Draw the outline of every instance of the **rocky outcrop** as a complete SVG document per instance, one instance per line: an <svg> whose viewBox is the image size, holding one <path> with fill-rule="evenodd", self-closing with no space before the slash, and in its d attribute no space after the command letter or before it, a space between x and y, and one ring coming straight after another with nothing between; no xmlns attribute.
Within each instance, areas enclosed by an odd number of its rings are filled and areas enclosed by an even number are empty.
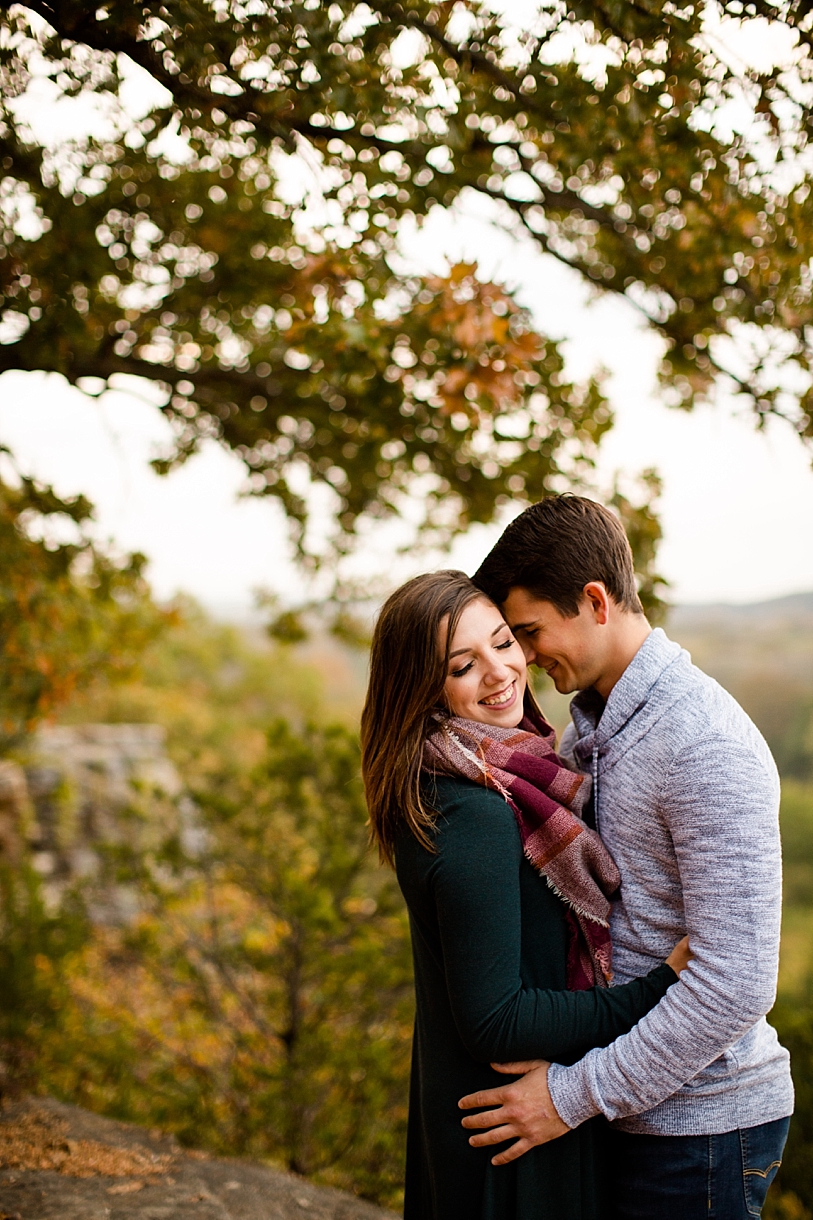
<svg viewBox="0 0 813 1220"><path fill-rule="evenodd" d="M5 1220L334 1220L395 1220L394 1215L342 1192L318 1186L296 1176L252 1162L222 1158L180 1148L170 1136L117 1122L50 1099L30 1098L6 1108L0 1116L0 1216Z"/></svg>
<svg viewBox="0 0 813 1220"><path fill-rule="evenodd" d="M129 852L141 862L156 858L173 838L187 858L196 856L206 840L197 813L165 748L165 730L157 724L119 724L43 726L32 740L29 759L24 769L13 763L0 761L0 853L11 859L24 843L43 882L43 893L51 909L58 909L65 893L79 883L91 921L96 924L125 924L139 909L142 898L137 888L122 881L120 866Z"/></svg>

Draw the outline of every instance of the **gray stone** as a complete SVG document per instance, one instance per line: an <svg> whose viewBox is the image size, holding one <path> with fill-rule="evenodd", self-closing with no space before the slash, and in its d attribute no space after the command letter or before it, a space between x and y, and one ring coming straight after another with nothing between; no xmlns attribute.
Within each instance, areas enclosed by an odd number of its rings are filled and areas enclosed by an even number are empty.
<svg viewBox="0 0 813 1220"><path fill-rule="evenodd" d="M79 882L91 922L99 926L128 924L142 909L143 897L136 888L121 881L109 860L110 854L119 861L129 853L142 864L159 856L170 841L177 841L187 858L193 861L206 847L206 833L194 804L165 748L165 730L156 724L87 724L41 727L33 739L26 773L5 775L0 762L0 853L12 858L15 848L5 824L16 822L32 853L32 863L43 878L43 895L51 911L58 911L64 896ZM34 816L24 817L23 808L30 808Z"/></svg>
<svg viewBox="0 0 813 1220"><path fill-rule="evenodd" d="M75 1150L75 1141L92 1141L110 1148L174 1158L163 1172L148 1175L73 1177L64 1172L36 1169L0 1168L0 1220L18 1216L21 1220L271 1220L395 1220L395 1215L340 1191L314 1185L305 1179L255 1163L180 1149L174 1138L102 1117L50 1099L32 1098L8 1107L0 1118L0 1127L36 1110L62 1123L60 1138L64 1147Z"/></svg>

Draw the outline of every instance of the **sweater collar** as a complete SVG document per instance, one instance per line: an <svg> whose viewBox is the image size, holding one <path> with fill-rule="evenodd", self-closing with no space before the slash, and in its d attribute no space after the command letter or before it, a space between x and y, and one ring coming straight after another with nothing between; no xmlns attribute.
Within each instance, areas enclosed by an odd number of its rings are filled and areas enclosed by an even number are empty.
<svg viewBox="0 0 813 1220"><path fill-rule="evenodd" d="M621 730L647 700L653 688L665 672L682 656L688 659L688 654L676 643L670 640L661 628L656 628L647 637L613 689L605 703L593 688L578 693L571 703L571 713L580 741L586 746L588 737L590 747L600 746Z"/></svg>

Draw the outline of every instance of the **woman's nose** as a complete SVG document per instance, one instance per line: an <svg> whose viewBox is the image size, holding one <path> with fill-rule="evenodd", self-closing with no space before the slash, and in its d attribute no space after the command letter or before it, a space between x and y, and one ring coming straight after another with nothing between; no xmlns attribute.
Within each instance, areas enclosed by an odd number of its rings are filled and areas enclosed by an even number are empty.
<svg viewBox="0 0 813 1220"><path fill-rule="evenodd" d="M505 683L511 675L511 671L505 662L495 658L491 662L483 678L487 684L494 686L498 686Z"/></svg>

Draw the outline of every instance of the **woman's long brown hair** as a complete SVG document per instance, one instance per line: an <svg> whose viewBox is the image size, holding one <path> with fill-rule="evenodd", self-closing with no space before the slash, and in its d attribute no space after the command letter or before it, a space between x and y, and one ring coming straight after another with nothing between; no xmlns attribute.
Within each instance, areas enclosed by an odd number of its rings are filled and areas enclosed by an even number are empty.
<svg viewBox="0 0 813 1220"><path fill-rule="evenodd" d="M464 608L471 602L485 596L462 571L443 571L413 578L391 595L382 608L373 636L368 690L361 721L362 773L374 840L383 859L392 865L398 825L403 823L427 849L433 850L430 834L435 816L422 799L420 778L423 744L433 727L432 715L441 707L451 641ZM445 649L441 647L441 626L446 619Z"/></svg>

